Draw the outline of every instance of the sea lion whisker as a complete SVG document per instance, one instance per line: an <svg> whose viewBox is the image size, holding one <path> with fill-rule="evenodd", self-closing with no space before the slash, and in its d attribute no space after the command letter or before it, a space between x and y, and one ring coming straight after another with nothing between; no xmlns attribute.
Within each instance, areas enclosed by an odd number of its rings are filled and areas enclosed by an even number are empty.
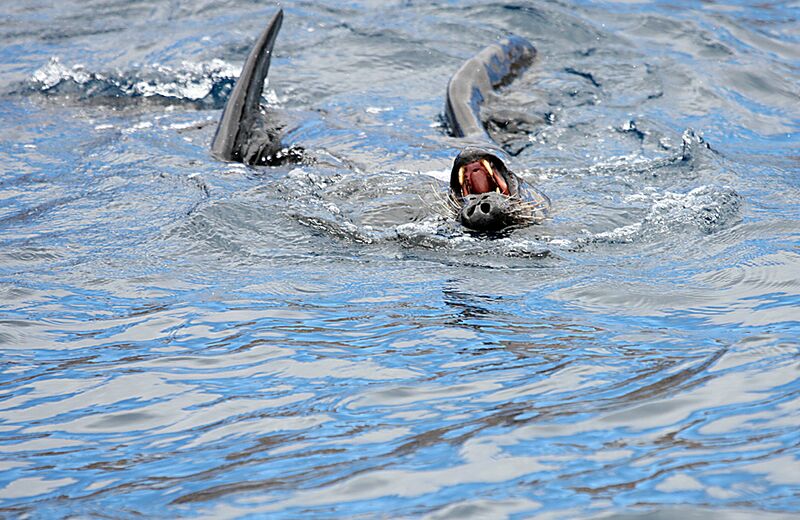
<svg viewBox="0 0 800 520"><path fill-rule="evenodd" d="M429 187L433 194L435 201L435 207L438 207L446 213L453 215L457 214L458 207L455 201L448 195L444 195L436 184L430 183ZM419 196L421 200L423 198Z"/></svg>
<svg viewBox="0 0 800 520"><path fill-rule="evenodd" d="M521 201L517 206L518 208L523 209L527 211L530 211L544 208L546 206L542 202L538 201L537 202Z"/></svg>

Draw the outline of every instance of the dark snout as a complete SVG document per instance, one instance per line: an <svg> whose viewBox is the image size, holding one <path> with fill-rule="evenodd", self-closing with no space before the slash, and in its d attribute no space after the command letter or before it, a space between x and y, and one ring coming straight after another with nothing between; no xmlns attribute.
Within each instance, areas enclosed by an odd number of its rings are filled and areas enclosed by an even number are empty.
<svg viewBox="0 0 800 520"><path fill-rule="evenodd" d="M496 192L467 195L463 200L463 205L459 217L461 224L468 228L479 231L494 231L499 230L509 225L511 220L510 216L511 202L508 197Z"/></svg>

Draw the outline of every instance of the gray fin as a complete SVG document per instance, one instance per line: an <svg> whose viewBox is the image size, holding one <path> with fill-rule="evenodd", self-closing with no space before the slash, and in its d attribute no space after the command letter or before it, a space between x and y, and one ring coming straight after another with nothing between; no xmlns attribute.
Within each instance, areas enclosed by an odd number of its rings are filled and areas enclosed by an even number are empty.
<svg viewBox="0 0 800 520"><path fill-rule="evenodd" d="M220 159L228 161L245 161L244 148L247 144L253 123L258 120L261 96L268 71L275 41L283 20L283 10L279 9L259 37L248 55L240 75L227 102L211 145L211 154Z"/></svg>
<svg viewBox="0 0 800 520"><path fill-rule="evenodd" d="M521 37L512 35L484 49L474 57L466 61L450 79L447 91L445 116L451 132L456 137L473 137L484 141L491 142L480 116L480 108L489 93L512 82L516 77L532 63L536 55L536 49L529 41Z"/></svg>

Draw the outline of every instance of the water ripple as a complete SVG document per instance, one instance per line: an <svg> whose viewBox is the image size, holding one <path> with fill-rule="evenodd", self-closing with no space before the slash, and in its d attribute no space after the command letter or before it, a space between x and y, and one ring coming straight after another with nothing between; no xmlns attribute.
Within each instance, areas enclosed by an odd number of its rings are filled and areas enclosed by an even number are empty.
<svg viewBox="0 0 800 520"><path fill-rule="evenodd" d="M303 146L306 163L254 168L212 160L207 151L220 111L253 39L274 9L256 2L111 2L3 5L0 113L0 353L0 515L11 517L152 517L675 518L790 518L798 513L798 304L800 297L798 242L796 15L785 5L554 2L522 5L480 1L395 3L284 2L286 17L273 60L267 101L287 127L286 146ZM554 200L548 221L490 236L468 233L442 208L450 162L461 144L440 125L445 83L456 67L486 43L510 31L534 39L540 56L525 76L488 101L484 114L492 134L512 155L511 166Z"/></svg>

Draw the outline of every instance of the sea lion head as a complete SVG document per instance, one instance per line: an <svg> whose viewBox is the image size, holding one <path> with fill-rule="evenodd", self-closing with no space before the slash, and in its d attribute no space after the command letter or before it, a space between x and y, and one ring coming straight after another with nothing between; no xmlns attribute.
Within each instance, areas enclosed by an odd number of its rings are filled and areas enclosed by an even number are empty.
<svg viewBox="0 0 800 520"><path fill-rule="evenodd" d="M508 169L501 158L504 154L498 150L480 147L468 147L461 151L455 159L450 177L451 198L455 204L458 214L457 218L463 226L478 231L496 231L517 223L525 217L525 205L520 197L520 179Z"/></svg>

